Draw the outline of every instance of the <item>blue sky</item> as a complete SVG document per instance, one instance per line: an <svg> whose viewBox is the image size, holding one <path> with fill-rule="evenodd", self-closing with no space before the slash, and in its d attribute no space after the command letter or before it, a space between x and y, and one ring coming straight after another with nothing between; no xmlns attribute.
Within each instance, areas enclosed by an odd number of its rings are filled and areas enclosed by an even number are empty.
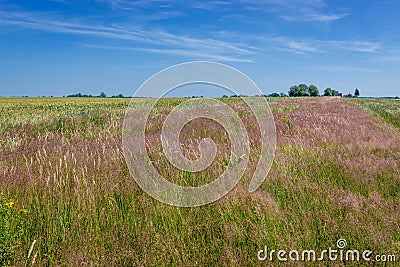
<svg viewBox="0 0 400 267"><path fill-rule="evenodd" d="M392 0L371 1L277 0L240 0L236 1L214 0L209 1L121 0L83 0L79 1L63 0L12 1L0 0L0 95L25 95L34 96L49 95L60 96L79 92L98 95L102 90L109 95L121 93L128 96L133 95L135 89L151 75L171 65L194 60L207 60L227 64L240 70L254 80L265 93L286 92L291 85L300 83L315 84L321 90L330 87L345 93L353 93L355 88L359 88L362 96L400 96L399 82L400 58L400 1Z"/></svg>

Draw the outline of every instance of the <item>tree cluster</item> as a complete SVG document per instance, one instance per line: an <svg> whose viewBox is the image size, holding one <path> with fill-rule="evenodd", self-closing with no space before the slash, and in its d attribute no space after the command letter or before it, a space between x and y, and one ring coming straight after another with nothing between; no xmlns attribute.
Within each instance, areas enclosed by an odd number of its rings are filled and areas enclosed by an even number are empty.
<svg viewBox="0 0 400 267"><path fill-rule="evenodd" d="M278 93L272 93L268 95L264 95L264 96L273 97L287 97L287 95L282 92L280 94Z"/></svg>
<svg viewBox="0 0 400 267"><path fill-rule="evenodd" d="M67 97L90 97L88 98L95 97L105 98L107 97L106 93L102 92L97 96L94 96L90 94L83 94L79 93L75 94L67 95ZM123 94L119 94L117 95L110 96L113 98L124 98Z"/></svg>
<svg viewBox="0 0 400 267"><path fill-rule="evenodd" d="M334 96L338 94L339 92L336 90L330 88L326 88L324 91L324 96Z"/></svg>
<svg viewBox="0 0 400 267"><path fill-rule="evenodd" d="M309 86L305 84L300 84L298 85L294 85L290 87L289 92L288 91L289 96L294 97L315 96L319 96L319 92L318 88L314 85L311 85Z"/></svg>
<svg viewBox="0 0 400 267"><path fill-rule="evenodd" d="M89 94L84 94L79 93L75 94L67 95L67 97L97 97L90 94L88 95Z"/></svg>

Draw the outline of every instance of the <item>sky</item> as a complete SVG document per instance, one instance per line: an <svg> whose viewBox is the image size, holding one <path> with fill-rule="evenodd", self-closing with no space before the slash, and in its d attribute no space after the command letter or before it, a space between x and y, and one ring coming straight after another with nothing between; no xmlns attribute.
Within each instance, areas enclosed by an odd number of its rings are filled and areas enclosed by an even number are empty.
<svg viewBox="0 0 400 267"><path fill-rule="evenodd" d="M215 0L204 1L144 0L133 1L123 0L40 0L34 1L0 0L0 96L62 96L79 92L96 95L103 91L108 95L132 96L137 88L152 75L169 66L190 61L211 61L226 64L239 70L251 78L265 94L287 92L290 86L301 83L317 85L321 94L325 88L329 87L344 93L354 93L355 88L359 89L362 96L400 96L399 77L400 71L400 1L394 0L365 1L289 0L239 0L235 1Z"/></svg>

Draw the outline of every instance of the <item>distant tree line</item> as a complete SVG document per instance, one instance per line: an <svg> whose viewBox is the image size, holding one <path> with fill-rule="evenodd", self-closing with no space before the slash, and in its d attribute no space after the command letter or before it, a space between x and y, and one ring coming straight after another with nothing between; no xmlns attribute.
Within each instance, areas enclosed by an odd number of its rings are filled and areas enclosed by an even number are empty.
<svg viewBox="0 0 400 267"><path fill-rule="evenodd" d="M106 93L102 92L97 96L94 96L90 94L83 94L79 93L75 94L67 95L67 97L86 97L90 98L92 97L105 98L107 97ZM117 94L119 95L114 95L110 97L112 98L124 98L126 97L122 95L124 94Z"/></svg>
<svg viewBox="0 0 400 267"><path fill-rule="evenodd" d="M260 95L266 97L288 97L286 96L295 97L308 97L306 96L314 97L319 96L319 89L314 85L298 84L300 85L295 85L291 86L288 92L288 95L282 92L280 93L273 93L266 95ZM79 93L75 94L67 95L67 97L87 97L89 98L94 97L101 98L105 98L108 96L103 92L96 96L89 94L83 94ZM342 96L342 94L338 91L327 87L324 91L323 96ZM222 98L235 97L246 97L246 95L223 95ZM112 95L111 98L125 98L124 94ZM358 88L356 88L354 93L354 97L360 96L360 92ZM353 97L353 95L349 93L343 96L345 97ZM204 96L191 96L190 98L201 98Z"/></svg>
<svg viewBox="0 0 400 267"><path fill-rule="evenodd" d="M314 85L309 85L309 86L303 83L302 84L296 85L291 86L287 94L291 97L308 97L306 96L315 97L320 95L320 93L318 87ZM326 88L323 93L323 96L342 96L342 93L334 89L328 88ZM266 96L271 97L282 97L287 96L286 94L282 93L272 93ZM360 96L360 91L356 88L354 93L354 97L356 97ZM343 96L347 97L353 97L353 95L349 93Z"/></svg>
<svg viewBox="0 0 400 267"><path fill-rule="evenodd" d="M288 95L282 92L280 93L273 93L266 95L263 96L274 97L287 97Z"/></svg>
<svg viewBox="0 0 400 267"><path fill-rule="evenodd" d="M289 96L294 97L315 96L319 96L319 91L317 87L318 86L312 85L309 86L305 84L300 84L298 85L294 85L290 87L289 92L288 91Z"/></svg>
<svg viewBox="0 0 400 267"><path fill-rule="evenodd" d="M326 88L324 91L324 96L334 96L338 94L340 93L336 90L330 88Z"/></svg>

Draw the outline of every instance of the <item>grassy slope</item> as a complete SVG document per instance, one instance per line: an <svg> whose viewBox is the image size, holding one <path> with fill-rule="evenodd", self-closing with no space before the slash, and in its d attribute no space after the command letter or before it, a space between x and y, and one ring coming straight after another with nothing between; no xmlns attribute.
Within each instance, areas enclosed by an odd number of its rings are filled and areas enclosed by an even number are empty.
<svg viewBox="0 0 400 267"><path fill-rule="evenodd" d="M377 253L400 252L399 198L400 184L400 133L371 118L343 99L299 99L273 103L272 108L277 119L286 115L290 118L292 126L288 131L283 123L277 123L278 141L275 161L270 173L259 191L248 195L246 178L232 192L218 202L198 208L178 208L159 203L141 190L129 175L121 150L121 124L128 100L108 99L0 99L0 167L0 194L5 202L11 198L15 201L10 222L13 233L19 224L21 233L14 240L22 244L16 250L15 264L24 264L31 241L38 240L33 253L38 252L36 263L74 266L83 263L99 265L179 265L187 266L222 265L231 266L258 265L257 251L266 245L271 249L310 249L321 250L335 246L336 239L345 238L348 242L348 247L373 250ZM166 110L173 100L165 100L159 110ZM22 214L18 211L25 207L30 213ZM390 102L381 104L390 106Z"/></svg>
<svg viewBox="0 0 400 267"><path fill-rule="evenodd" d="M358 99L351 99L353 102L368 113L383 120L388 123L400 129L400 100L388 99L365 99L362 98Z"/></svg>

